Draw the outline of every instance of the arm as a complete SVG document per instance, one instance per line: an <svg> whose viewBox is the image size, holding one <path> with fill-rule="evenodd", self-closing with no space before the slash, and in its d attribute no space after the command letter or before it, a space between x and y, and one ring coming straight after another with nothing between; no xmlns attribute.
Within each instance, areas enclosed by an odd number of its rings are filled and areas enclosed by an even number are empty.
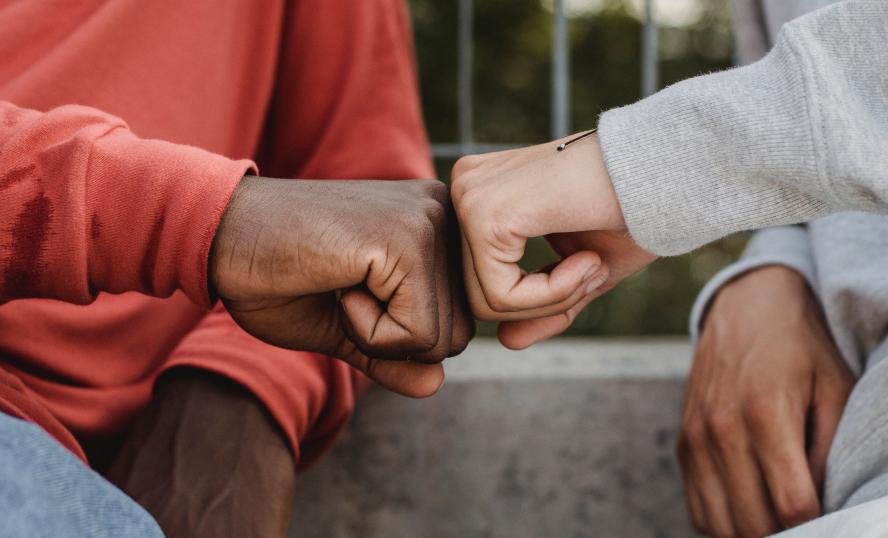
<svg viewBox="0 0 888 538"><path fill-rule="evenodd" d="M408 13L403 0L372 0L356 3L346 0L294 2L287 12L282 41L281 59L266 132L257 161L264 172L285 178L410 180L434 175L419 102ZM317 360L312 354L277 350L256 339L245 337L226 310L218 307L175 353L173 361L199 362L209 368L225 362L228 375L249 386L278 419L296 454L304 437L329 428L328 437L344 423L353 403L351 378L346 365ZM427 200L406 198L379 219L369 199L352 198L351 213L358 226L371 235L389 234L394 221L421 208ZM441 326L453 342L465 342L473 332L472 320L462 314L462 290L440 290L441 295L452 296L457 307L453 325L446 318L447 309L441 308ZM304 391L299 379L329 378L330 387ZM316 202L311 218L321 221L335 218L335 207L327 212ZM341 406L342 415L328 412L319 424L319 410ZM436 283L458 286L459 278L436 278ZM377 192L401 188L396 183L378 186ZM269 386L266 381L276 377L290 381ZM329 32L329 22L333 20L341 32ZM341 188L343 181L331 182L328 188ZM306 322L300 318L293 325L304 326Z"/></svg>
<svg viewBox="0 0 888 538"><path fill-rule="evenodd" d="M741 259L722 270L708 282L696 299L692 310L690 322L690 331L693 341L697 342L706 315L715 297L725 285L747 273L762 267L773 265L781 266L791 269L800 275L811 289L816 289L815 267L806 225L769 228L756 232L746 247Z"/></svg>
<svg viewBox="0 0 888 538"><path fill-rule="evenodd" d="M765 59L753 65L685 81L634 105L609 112L602 116L600 137L588 136L558 153L555 148L569 138L520 150L465 158L454 167L452 195L463 232L466 281L473 312L483 319L502 321L500 338L522 347L562 331L583 305L662 255L679 254L735 231L803 221L828 213L852 209L884 212L888 207L888 152L888 117L883 106L888 58L882 52L888 41L888 4L872 0L850 0L802 17L785 26L777 45ZM528 237L549 236L584 232L576 242L585 250L573 252L548 273L523 275L517 265ZM595 253L602 244L609 250L603 259ZM613 265L620 271L603 275Z"/></svg>
<svg viewBox="0 0 888 538"><path fill-rule="evenodd" d="M855 380L832 340L820 306L804 277L781 260L775 265L758 266L735 276L718 290L703 321L687 386L678 450L691 519L699 531L716 536L761 536L800 524L821 514L819 499L823 489L827 456ZM746 260L756 261L754 253L761 245L752 244L753 255Z"/></svg>
<svg viewBox="0 0 888 538"><path fill-rule="evenodd" d="M0 217L0 303L18 298L44 297L84 304L90 302L99 291L113 292L136 291L164 297L181 288L196 303L209 307L206 268L212 238L232 191L252 164L247 161L236 161L195 148L135 137L122 120L88 107L66 106L43 113L0 101L0 190L3 196Z"/></svg>
<svg viewBox="0 0 888 538"><path fill-rule="evenodd" d="M888 4L877 0L848 0L786 23L772 51L761 61L745 67L681 82L642 102L605 113L600 120L602 150L629 230L638 244L659 255L679 254L733 232L786 223L803 222L822 215L846 210L885 211L888 207L888 184L883 171L888 168L888 116L885 111L888 32Z"/></svg>
<svg viewBox="0 0 888 538"><path fill-rule="evenodd" d="M297 470L308 466L330 446L349 420L358 394L369 384L366 378L346 364L321 355L273 347L243 332L220 303L183 339L167 360L152 406L172 418L161 422L150 411L140 420L145 436L131 440L122 460L129 452L165 454L151 465L131 467L125 490L148 506L170 536L212 535L217 536L282 536L289 520ZM291 3L285 23L282 54L267 134L258 160L263 170L282 177L407 179L434 176L419 107L407 13L402 0L322 0ZM238 441L240 451L217 450L211 428L162 427L188 421L194 415L194 423L216 423L234 419L252 432ZM159 480L187 484L205 482L208 477L211 483L170 500L149 498ZM219 392L212 401L200 400L215 377L207 371L234 381L244 389ZM182 392L194 396L194 409L212 409L212 413L192 414L178 419ZM218 478L203 463L206 454L215 454L213 464L244 471ZM199 512L204 505L222 507L198 519L187 517L191 508ZM357 206L366 227L372 227L371 206ZM191 368L205 373L183 377L181 372ZM455 330L472 331L468 318ZM233 492L218 503L220 490ZM171 451L174 446L189 446L189 451ZM342 32L328 32L333 22ZM329 60L349 57L347 63ZM293 326L306 325L305 320L297 320ZM226 507L241 504L234 512ZM263 502L251 506L251 499Z"/></svg>
<svg viewBox="0 0 888 538"><path fill-rule="evenodd" d="M292 508L295 468L291 453L273 421L258 402L243 388L222 377L187 369L178 369L159 378L150 404L135 422L106 476L151 513L167 536L174 538L199 536L230 537L254 536L285 537Z"/></svg>
<svg viewBox="0 0 888 538"><path fill-rule="evenodd" d="M209 306L208 279L246 330L274 345L327 353L342 358L392 389L414 395L430 395L441 385L441 366L425 367L419 362L437 362L466 344L471 330L451 331L453 319L462 328L470 326L449 273L449 204L444 186L431 180L394 186L383 182L351 182L333 186L310 181L286 182L261 178L241 179L251 163L232 160L191 147L136 138L119 119L85 107L63 107L44 114L0 102L0 167L5 198L0 214L5 233L0 239L0 301L37 296L87 304L98 292L136 291L164 297L181 287L196 303ZM412 356L417 362L375 366L375 357L399 358ZM303 331L290 330L296 319ZM381 236L379 228L396 232Z"/></svg>

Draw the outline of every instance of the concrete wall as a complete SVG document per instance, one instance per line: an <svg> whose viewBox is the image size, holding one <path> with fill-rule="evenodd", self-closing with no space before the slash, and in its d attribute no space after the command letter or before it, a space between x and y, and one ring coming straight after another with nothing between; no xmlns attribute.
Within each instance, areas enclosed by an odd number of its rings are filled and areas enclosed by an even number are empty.
<svg viewBox="0 0 888 538"><path fill-rule="evenodd" d="M638 537L691 536L684 508L680 477L673 450L690 350L686 340L638 340L624 341L561 339L518 353L506 351L493 341L476 340L465 354L447 362L448 382L435 398L415 402L376 390L364 398L350 427L334 451L300 478L296 514L290 536L333 537Z"/></svg>

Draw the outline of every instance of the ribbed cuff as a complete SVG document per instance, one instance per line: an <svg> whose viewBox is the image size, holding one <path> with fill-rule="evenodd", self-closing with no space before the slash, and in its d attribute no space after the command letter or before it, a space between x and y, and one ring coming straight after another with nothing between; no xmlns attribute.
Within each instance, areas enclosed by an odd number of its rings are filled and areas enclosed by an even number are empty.
<svg viewBox="0 0 888 538"><path fill-rule="evenodd" d="M600 120L600 140L605 160L631 234L641 247L662 256L681 254L737 231L806 221L828 212L829 205L837 205L827 187L816 155L802 72L788 42L784 38L766 58L752 65L681 82L641 102L605 113Z"/></svg>
<svg viewBox="0 0 888 538"><path fill-rule="evenodd" d="M92 168L102 171L94 175L104 181L90 187L88 197L89 211L94 215L90 241L89 276L93 289L115 293L134 290L164 298L180 289L196 304L209 308L210 302L207 281L208 256L215 233L230 197L242 177L256 166L250 160L234 160L195 147L137 138L124 129L116 129L96 142L91 157Z"/></svg>
<svg viewBox="0 0 888 538"><path fill-rule="evenodd" d="M747 246L741 259L718 273L710 280L697 297L692 309L689 328L693 343L697 343L708 310L717 293L729 282L752 270L771 265L778 265L792 269L804 277L811 288L817 290L816 271L807 230L804 226L784 226L762 230L755 234Z"/></svg>

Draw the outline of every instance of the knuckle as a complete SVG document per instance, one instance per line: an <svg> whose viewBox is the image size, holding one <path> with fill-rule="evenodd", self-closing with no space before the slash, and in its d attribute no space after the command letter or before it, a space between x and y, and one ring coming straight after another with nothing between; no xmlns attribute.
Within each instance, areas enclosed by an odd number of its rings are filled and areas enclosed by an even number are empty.
<svg viewBox="0 0 888 538"><path fill-rule="evenodd" d="M494 314L504 314L513 311L512 305L510 303L507 298L497 293L490 292L487 297L487 302L490 309Z"/></svg>
<svg viewBox="0 0 888 538"><path fill-rule="evenodd" d="M743 413L745 418L752 424L759 424L769 422L775 415L776 407L775 399L775 395L762 392L756 392L747 397L743 405Z"/></svg>
<svg viewBox="0 0 888 538"><path fill-rule="evenodd" d="M423 180L423 184L426 189L427 195L438 203L443 205L448 203L450 198L450 193L447 185L442 182L437 180L430 179L428 180Z"/></svg>
<svg viewBox="0 0 888 538"><path fill-rule="evenodd" d="M676 453L680 460L688 459L691 452L702 449L706 446L707 440L706 426L701 421L694 421L686 424L680 434L676 447Z"/></svg>
<svg viewBox="0 0 888 538"><path fill-rule="evenodd" d="M412 242L425 246L433 243L437 233L438 228L425 210L417 210L410 213L404 217L405 223L405 229L410 230L408 236Z"/></svg>
<svg viewBox="0 0 888 538"><path fill-rule="evenodd" d="M451 352L451 356L455 356L459 355L465 351L468 346L469 342L473 335L469 335L469 336L454 343ZM475 331L472 329L472 333Z"/></svg>
<svg viewBox="0 0 888 538"><path fill-rule="evenodd" d="M475 335L476 330L475 323L466 321L464 328L460 332L458 336L451 342L451 351L450 356L456 356L464 352Z"/></svg>
<svg viewBox="0 0 888 538"><path fill-rule="evenodd" d="M451 181L454 187L455 185L465 179L466 174L478 166L480 159L474 155L466 155L457 160L452 169L451 176Z"/></svg>
<svg viewBox="0 0 888 538"><path fill-rule="evenodd" d="M437 228L443 227L447 220L447 209L440 201L432 199L425 203L423 208L426 216L432 223Z"/></svg>
<svg viewBox="0 0 888 538"><path fill-rule="evenodd" d="M448 356L447 350L442 345L437 347L417 357L414 357L412 360L426 364L437 364L443 362Z"/></svg>
<svg viewBox="0 0 888 538"><path fill-rule="evenodd" d="M741 420L737 414L729 410L718 409L710 412L706 418L706 427L708 434L718 440L727 441L741 429Z"/></svg>
<svg viewBox="0 0 888 538"><path fill-rule="evenodd" d="M819 508L814 499L806 495L801 495L797 493L793 493L782 497L778 497L775 501L775 508L781 524L787 527L792 527L813 519L819 515Z"/></svg>
<svg viewBox="0 0 888 538"><path fill-rule="evenodd" d="M435 349L439 342L440 338L440 332L437 327L434 327L430 330L416 331L409 337L409 346L425 355L433 355L436 353Z"/></svg>
<svg viewBox="0 0 888 538"><path fill-rule="evenodd" d="M477 215L480 211L483 200L482 194L476 189L466 189L458 198L454 196L454 208L461 223L471 222L470 220L473 215Z"/></svg>

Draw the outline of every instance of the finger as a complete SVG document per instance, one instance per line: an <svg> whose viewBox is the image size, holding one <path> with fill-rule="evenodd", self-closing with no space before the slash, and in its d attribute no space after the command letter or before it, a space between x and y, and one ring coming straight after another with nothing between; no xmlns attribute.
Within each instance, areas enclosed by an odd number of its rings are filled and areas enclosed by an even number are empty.
<svg viewBox="0 0 888 538"><path fill-rule="evenodd" d="M477 247L469 242L474 262L474 266L487 306L498 314L515 313L522 314L524 318L563 313L576 303L576 297L581 297L589 292L586 288L601 266L600 256L590 251L576 252L565 258L549 273L538 273L524 274L518 264L524 252L525 239L515 238L511 245Z"/></svg>
<svg viewBox="0 0 888 538"><path fill-rule="evenodd" d="M686 496L688 504L688 510L692 525L699 533L707 534L704 508L700 494L694 482L690 482L686 487Z"/></svg>
<svg viewBox="0 0 888 538"><path fill-rule="evenodd" d="M519 313L527 317L536 317L560 313L575 305L573 298L588 293L586 288L601 266L601 261L596 253L589 251L576 252L565 258L549 273L536 273L524 274L516 262L500 261L491 256L483 255L480 259L476 258L478 277L488 305L495 313Z"/></svg>
<svg viewBox="0 0 888 538"><path fill-rule="evenodd" d="M694 468L690 456L690 448L686 437L683 431L676 449L676 453L681 471L682 479L687 505L687 509L690 520L696 531L702 534L707 534L705 514L704 508L700 494L697 488L697 481L694 476ZM683 428L687 429L683 423Z"/></svg>
<svg viewBox="0 0 888 538"><path fill-rule="evenodd" d="M737 427L731 427L726 430L711 432L715 434L711 443L716 447L714 460L722 479L735 529L742 536L766 536L780 529L776 518L772 511L762 472L757 462L752 446L742 425L742 418L739 418Z"/></svg>
<svg viewBox="0 0 888 538"><path fill-rule="evenodd" d="M463 352L471 339L475 336L476 328L475 321L471 314L466 286L463 278L457 276L463 274L462 240L455 214L452 214L448 231L448 268L449 274L452 322L449 356L454 356Z"/></svg>
<svg viewBox="0 0 888 538"><path fill-rule="evenodd" d="M830 377L818 378L815 383L811 413L811 433L810 446L808 450L808 459L813 481L819 495L823 491L826 465L830 449L853 385L848 373L848 381L841 380Z"/></svg>
<svg viewBox="0 0 888 538"><path fill-rule="evenodd" d="M458 355L464 351L476 333L476 325L469 308L465 290L462 285L459 279L451 279L452 290L451 295L453 319L451 338L451 344L449 356L454 356Z"/></svg>
<svg viewBox="0 0 888 538"><path fill-rule="evenodd" d="M805 447L805 410L793 402L771 398L767 402L749 408L747 422L770 495L776 516L782 526L792 527L820 516L819 499L809 467Z"/></svg>
<svg viewBox="0 0 888 538"><path fill-rule="evenodd" d="M428 352L437 344L439 337L439 316L437 298L437 289L432 270L432 262L419 262L410 269L403 278L394 285L394 291L389 298L386 289L392 286L389 281L393 271L371 271L367 281L367 289L353 288L343 293L340 300L350 338L364 354L375 358L402 359ZM380 300L388 300L385 310Z"/></svg>
<svg viewBox="0 0 888 538"><path fill-rule="evenodd" d="M704 505L699 491L697 485L697 481L694 476L693 468L689 465L682 464L682 478L684 486L688 515L692 525L697 532L704 534L708 533L706 521Z"/></svg>
<svg viewBox="0 0 888 538"><path fill-rule="evenodd" d="M497 334L500 341L505 347L515 350L524 349L539 342L560 334L570 327L577 317L589 304L603 293L602 288L598 287L593 292L588 294L575 305L562 314L535 319L528 320L506 321L499 324ZM599 283L603 287L609 276L608 268L604 265L598 275L590 282L593 287L595 283Z"/></svg>
<svg viewBox="0 0 888 538"><path fill-rule="evenodd" d="M473 253L467 241L463 238L463 262L465 283L472 312L477 319L484 321L504 321L537 319L562 314L574 306L586 297L588 288L595 288L602 276L594 272L585 285L578 288L565 300L555 304L544 307L516 312L499 312L491 308L475 269ZM597 254L590 251L584 251L596 259L598 264L598 271L601 271L600 258ZM561 264L553 264L553 271Z"/></svg>
<svg viewBox="0 0 888 538"><path fill-rule="evenodd" d="M439 228L441 232L435 238L433 253L433 281L436 287L436 300L438 316L438 338L436 344L426 352L413 355L409 358L415 362L429 363L438 363L445 359L450 353L453 324L453 306L451 298L451 274L456 277L459 273L450 273L448 263L448 244L445 226L447 222L441 222Z"/></svg>
<svg viewBox="0 0 888 538"><path fill-rule="evenodd" d="M444 373L443 366L439 364L424 364L405 361L398 361L371 359L365 355L351 342L343 340L343 349L337 354L341 359L363 373L369 378L381 386L396 393L413 398L423 398L428 397L436 393L444 383Z"/></svg>
<svg viewBox="0 0 888 538"><path fill-rule="evenodd" d="M344 361L359 370L382 386L400 394L411 397L425 397L434 394L444 382L444 371L440 365L425 365L416 363L373 360L361 352L344 331L340 303L332 292L308 296L251 312L250 323L246 324L242 312L234 310L244 328L257 337L280 347L323 353ZM230 311L238 305L227 305Z"/></svg>
<svg viewBox="0 0 888 538"><path fill-rule="evenodd" d="M697 449L691 452L691 461L694 468L693 478L695 482L695 488L699 493L706 523L706 529L712 536L735 536L735 532L726 495L721 479L714 463L707 450Z"/></svg>

